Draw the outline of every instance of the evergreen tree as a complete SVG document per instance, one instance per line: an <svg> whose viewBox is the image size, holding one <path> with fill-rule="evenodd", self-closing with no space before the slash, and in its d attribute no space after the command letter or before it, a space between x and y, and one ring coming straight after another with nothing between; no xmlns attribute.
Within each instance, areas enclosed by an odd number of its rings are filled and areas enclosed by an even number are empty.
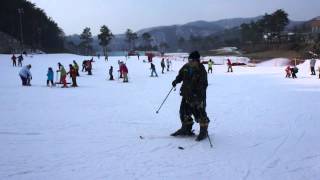
<svg viewBox="0 0 320 180"><path fill-rule="evenodd" d="M98 43L102 46L104 55L105 57L107 53L107 47L114 36L107 26L103 25L100 30L100 34L98 36L99 41L100 39L100 43Z"/></svg>
<svg viewBox="0 0 320 180"><path fill-rule="evenodd" d="M81 47L83 51L82 52L83 54L88 55L92 53L92 46L91 44L93 40L91 30L89 27L86 27L83 31L80 36L81 41L80 46Z"/></svg>
<svg viewBox="0 0 320 180"><path fill-rule="evenodd" d="M135 47L135 42L138 38L138 35L131 30L132 29L127 29L126 34L125 32L126 36L126 40L129 46L129 50L133 50Z"/></svg>
<svg viewBox="0 0 320 180"><path fill-rule="evenodd" d="M151 46L152 38L150 34L146 32L147 33L143 33L142 35L142 39L144 43L144 47L146 51L147 50L151 48Z"/></svg>
<svg viewBox="0 0 320 180"><path fill-rule="evenodd" d="M26 0L2 0L0 7L0 31L1 31L12 36L16 39L22 41L22 36L23 38L24 45L33 49L40 49L46 52L64 52L64 34L61 28L50 18L46 14L43 10L37 7L32 3ZM18 9L21 9L19 14ZM20 23L20 17L21 19L21 26ZM20 32L22 29L22 33Z"/></svg>

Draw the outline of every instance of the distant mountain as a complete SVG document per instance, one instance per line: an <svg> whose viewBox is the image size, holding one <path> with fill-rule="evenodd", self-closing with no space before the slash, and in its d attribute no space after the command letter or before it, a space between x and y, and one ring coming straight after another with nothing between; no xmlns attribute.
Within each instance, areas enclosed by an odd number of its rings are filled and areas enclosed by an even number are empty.
<svg viewBox="0 0 320 180"><path fill-rule="evenodd" d="M204 37L215 34L221 34L225 30L234 28L239 26L244 23L249 23L253 21L254 22L262 18L264 16L256 16L258 17L246 18L240 18L224 19L216 21L197 21L191 22L181 25L162 26L147 28L137 31L138 36L141 37L143 33L150 33L153 39L153 44L156 45L165 42L169 45L170 49L175 50L177 46L178 39L181 37L188 40L192 36L197 36ZM111 50L122 50L126 48L125 35L121 34L119 35L115 35L115 37L112 41L109 48ZM303 21L291 21L290 19L290 24L287 26L287 30L291 30L296 26L298 26L304 23ZM77 44L80 42L79 35L73 35L66 38ZM99 43L94 41L93 45L96 50L100 50ZM142 39L137 42L138 45L142 43ZM95 36L95 41L98 39Z"/></svg>

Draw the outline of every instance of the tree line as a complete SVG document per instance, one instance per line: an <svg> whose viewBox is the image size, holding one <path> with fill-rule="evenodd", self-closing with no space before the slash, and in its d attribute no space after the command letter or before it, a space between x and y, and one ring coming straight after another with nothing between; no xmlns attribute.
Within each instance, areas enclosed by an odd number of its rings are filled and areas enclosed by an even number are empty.
<svg viewBox="0 0 320 180"><path fill-rule="evenodd" d="M32 3L26 0L2 0L0 4L0 31L1 31L13 37L21 42L21 49L25 45L32 49L42 49L47 52L64 52L64 34L61 28L59 28L56 22L55 22L49 17L46 14L42 9L38 8ZM17 47L11 47L11 51L16 50ZM10 46L10 44L7 45Z"/></svg>

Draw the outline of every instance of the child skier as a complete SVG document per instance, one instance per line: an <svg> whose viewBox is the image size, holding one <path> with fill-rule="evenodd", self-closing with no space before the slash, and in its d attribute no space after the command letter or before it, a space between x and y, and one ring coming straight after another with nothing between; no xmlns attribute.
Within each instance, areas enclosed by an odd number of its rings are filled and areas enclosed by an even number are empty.
<svg viewBox="0 0 320 180"><path fill-rule="evenodd" d="M53 81L54 77L54 73L52 68L50 67L48 68L47 77L47 86L50 87L50 83L51 83L51 87L55 86L54 82Z"/></svg>
<svg viewBox="0 0 320 180"><path fill-rule="evenodd" d="M288 67L285 69L286 74L286 78L290 78L291 76L291 70L290 66L286 66Z"/></svg>
<svg viewBox="0 0 320 180"><path fill-rule="evenodd" d="M75 69L77 73L77 76L79 76L79 67L76 61L74 59L73 64L73 66Z"/></svg>
<svg viewBox="0 0 320 180"><path fill-rule="evenodd" d="M297 74L299 69L295 66L291 68L291 72L292 76L293 79L297 78L296 74Z"/></svg>
<svg viewBox="0 0 320 180"><path fill-rule="evenodd" d="M66 79L67 74L65 69L63 65L59 62L58 64L58 68L60 68L56 71L59 72L60 72L60 82L58 83L63 84L62 88L68 88L67 84Z"/></svg>
<svg viewBox="0 0 320 180"><path fill-rule="evenodd" d="M70 74L70 76L72 80L72 87L78 87L76 80L77 76L77 71L76 70L72 65L71 63L69 66L70 69L68 73L66 74Z"/></svg>
<svg viewBox="0 0 320 180"><path fill-rule="evenodd" d="M126 65L127 64L122 63L121 67L120 68L120 72L122 73L123 77L123 82L128 82L128 69Z"/></svg>

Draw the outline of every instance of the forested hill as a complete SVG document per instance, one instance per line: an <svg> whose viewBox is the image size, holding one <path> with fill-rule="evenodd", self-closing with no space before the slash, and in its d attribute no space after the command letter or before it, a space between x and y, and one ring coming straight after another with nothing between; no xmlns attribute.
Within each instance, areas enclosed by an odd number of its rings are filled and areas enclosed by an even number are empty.
<svg viewBox="0 0 320 180"><path fill-rule="evenodd" d="M20 25L20 14L21 16L22 30L22 34L24 45L33 49L39 49L46 52L64 52L64 35L63 31L54 20L47 16L45 12L41 9L35 6L35 4L25 0L0 0L0 31L11 36L16 39L20 41L21 40ZM17 47L11 47L12 51Z"/></svg>

